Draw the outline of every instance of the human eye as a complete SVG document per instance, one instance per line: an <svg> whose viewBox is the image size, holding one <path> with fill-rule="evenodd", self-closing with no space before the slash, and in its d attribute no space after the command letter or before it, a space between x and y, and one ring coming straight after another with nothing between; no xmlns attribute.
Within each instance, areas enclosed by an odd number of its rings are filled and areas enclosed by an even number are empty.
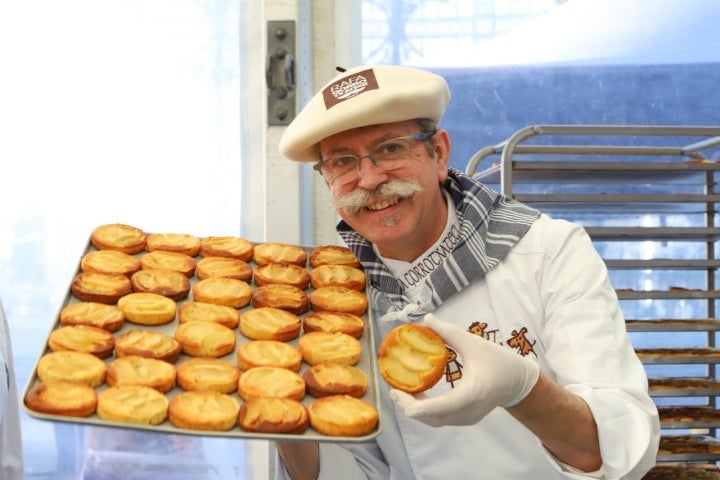
<svg viewBox="0 0 720 480"><path fill-rule="evenodd" d="M384 158L395 158L399 157L403 155L407 152L408 148L407 142L403 139L395 139L393 140L389 140L380 144L375 148L376 156Z"/></svg>
<svg viewBox="0 0 720 480"><path fill-rule="evenodd" d="M357 157L352 155L345 155L337 157L329 159L324 162L324 170L329 173L335 176L340 175L352 169L357 163Z"/></svg>

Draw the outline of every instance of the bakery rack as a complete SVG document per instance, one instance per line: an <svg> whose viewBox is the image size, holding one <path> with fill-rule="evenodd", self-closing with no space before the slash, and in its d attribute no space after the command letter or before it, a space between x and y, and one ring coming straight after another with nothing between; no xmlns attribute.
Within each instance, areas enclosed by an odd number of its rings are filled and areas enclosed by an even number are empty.
<svg viewBox="0 0 720 480"><path fill-rule="evenodd" d="M651 395L660 409L663 439L676 448L679 439L693 439L675 450L661 450L657 456L658 465L680 462L690 466L698 462L720 463L720 412L718 402L720 395L720 349L718 345L720 285L717 278L720 267L720 223L717 210L720 192L716 192L720 169L720 126L532 125L517 131L501 143L480 149L467 163L466 173L501 192L557 218L564 218L583 225L604 259L624 313L630 338L649 376Z"/></svg>

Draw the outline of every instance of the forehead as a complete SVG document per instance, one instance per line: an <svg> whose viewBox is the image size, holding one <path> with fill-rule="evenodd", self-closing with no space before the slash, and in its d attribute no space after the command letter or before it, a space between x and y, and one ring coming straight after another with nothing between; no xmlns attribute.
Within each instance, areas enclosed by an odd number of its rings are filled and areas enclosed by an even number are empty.
<svg viewBox="0 0 720 480"><path fill-rule="evenodd" d="M319 143L320 151L322 152L332 149L350 148L359 145L366 146L375 142L418 133L418 124L413 120L397 122L365 126L352 129L337 133L324 139Z"/></svg>

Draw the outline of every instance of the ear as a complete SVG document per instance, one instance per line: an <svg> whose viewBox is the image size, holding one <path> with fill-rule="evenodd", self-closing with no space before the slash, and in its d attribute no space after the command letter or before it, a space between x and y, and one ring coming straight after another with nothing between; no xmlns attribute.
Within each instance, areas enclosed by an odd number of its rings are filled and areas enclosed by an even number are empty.
<svg viewBox="0 0 720 480"><path fill-rule="evenodd" d="M447 178L448 174L449 158L451 150L451 141L448 132L444 129L440 128L435 134L434 139L434 146L433 146L435 157L437 163L438 181L442 182Z"/></svg>

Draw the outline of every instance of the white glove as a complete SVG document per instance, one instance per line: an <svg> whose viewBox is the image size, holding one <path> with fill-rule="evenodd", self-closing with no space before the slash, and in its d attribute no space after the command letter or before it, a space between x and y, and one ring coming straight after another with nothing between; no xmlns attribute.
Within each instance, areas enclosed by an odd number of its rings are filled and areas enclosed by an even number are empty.
<svg viewBox="0 0 720 480"><path fill-rule="evenodd" d="M454 325L441 321L431 313L424 316L425 324L439 334L446 342L463 360L462 378L458 385L447 393L432 398L422 395L414 396L396 389L390 389L390 396L407 415L431 426L454 425L471 425L477 423L496 407L507 407L515 405L525 398L535 385L539 377L539 368L537 363L510 350L464 330Z"/></svg>

